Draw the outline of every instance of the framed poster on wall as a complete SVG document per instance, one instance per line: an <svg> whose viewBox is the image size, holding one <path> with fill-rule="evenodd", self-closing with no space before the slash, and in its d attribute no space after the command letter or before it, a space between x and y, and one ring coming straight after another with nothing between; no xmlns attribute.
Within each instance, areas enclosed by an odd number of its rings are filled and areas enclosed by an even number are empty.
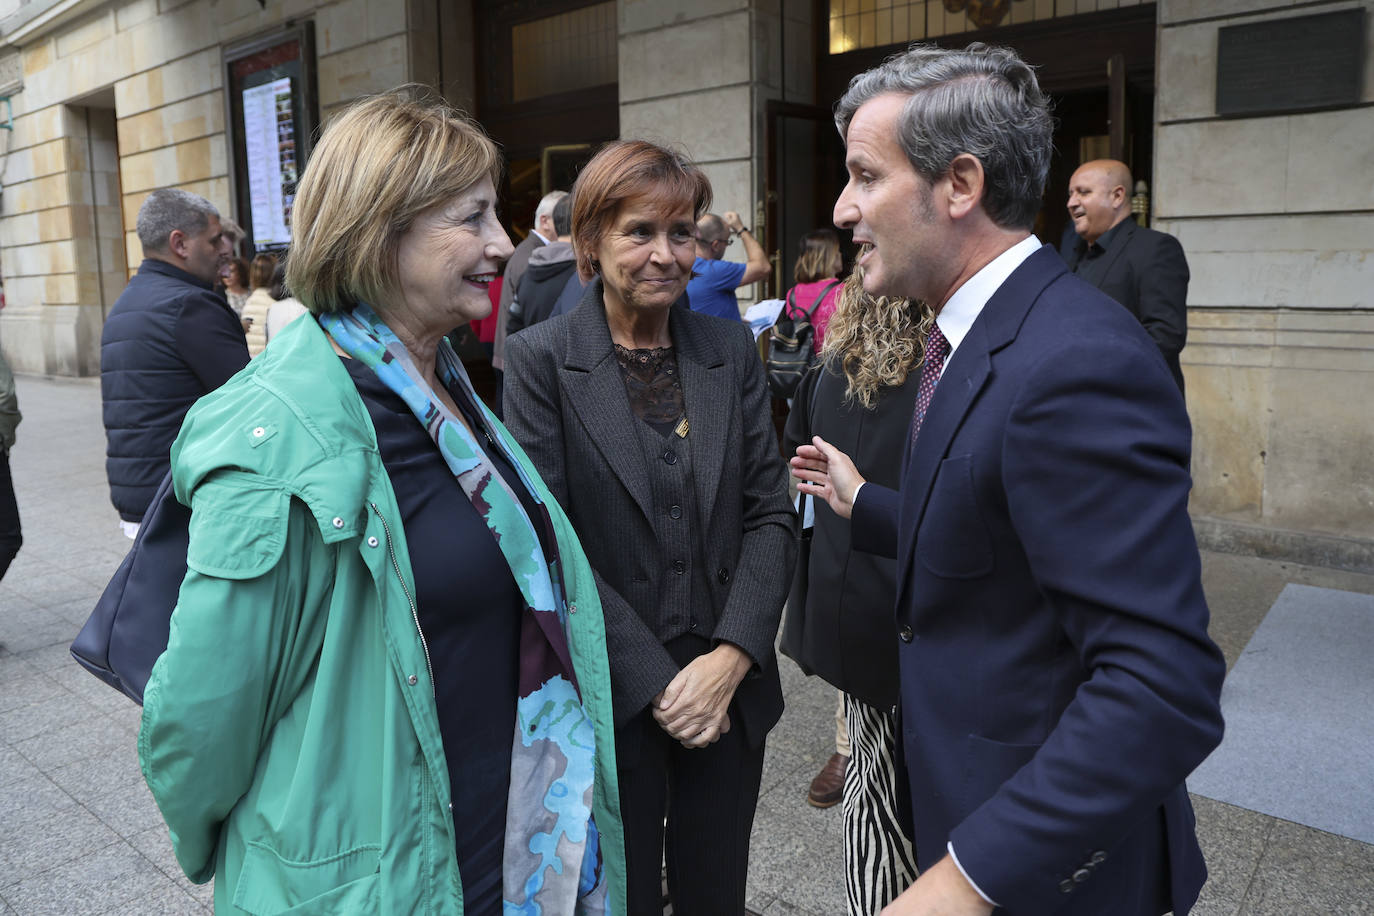
<svg viewBox="0 0 1374 916"><path fill-rule="evenodd" d="M246 232L245 246L251 252L282 252L291 241L291 215L297 180L308 156L318 118L314 73L313 23L306 21L225 49L227 121L233 155L232 181L237 220Z"/></svg>

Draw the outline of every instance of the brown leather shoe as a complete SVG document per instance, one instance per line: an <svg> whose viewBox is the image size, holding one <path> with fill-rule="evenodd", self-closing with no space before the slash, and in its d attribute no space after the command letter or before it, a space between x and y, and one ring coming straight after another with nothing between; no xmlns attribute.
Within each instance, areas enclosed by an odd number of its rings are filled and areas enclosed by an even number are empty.
<svg viewBox="0 0 1374 916"><path fill-rule="evenodd" d="M835 753L829 759L810 784L807 800L810 805L823 809L834 806L841 801L843 794L844 779L851 757Z"/></svg>

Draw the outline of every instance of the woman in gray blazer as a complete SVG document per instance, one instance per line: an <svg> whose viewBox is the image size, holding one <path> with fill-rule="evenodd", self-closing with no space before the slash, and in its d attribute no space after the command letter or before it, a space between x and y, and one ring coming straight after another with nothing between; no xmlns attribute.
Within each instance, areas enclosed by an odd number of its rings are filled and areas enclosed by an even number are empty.
<svg viewBox="0 0 1374 916"><path fill-rule="evenodd" d="M760 784L765 736L781 715L782 699L773 646L793 566L795 516L787 496L786 472L771 425L766 380L747 326L690 311L683 296L695 262L696 221L710 206L711 187L702 172L671 151L640 140L610 143L584 168L573 189L572 231L582 276L592 279L578 307L509 338L506 353L506 422L573 521L597 575L605 618L617 732L618 777L625 828L630 914L663 911L659 866L666 848L669 893L678 916L743 914L749 837Z"/></svg>

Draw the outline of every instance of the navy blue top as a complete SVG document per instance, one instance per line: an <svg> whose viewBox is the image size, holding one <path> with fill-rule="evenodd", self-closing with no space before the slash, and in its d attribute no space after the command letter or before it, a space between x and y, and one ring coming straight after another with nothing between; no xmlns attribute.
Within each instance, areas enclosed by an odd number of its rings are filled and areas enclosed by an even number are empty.
<svg viewBox="0 0 1374 916"><path fill-rule="evenodd" d="M504 832L516 711L519 638L523 601L505 559L486 524L468 500L432 439L404 401L359 360L343 359L376 429L381 457L397 499L414 578L419 619L433 669L438 713L452 794L456 855L464 891L464 912L476 916L501 913ZM517 475L496 449L486 449L494 464L525 503L527 497Z"/></svg>
<svg viewBox="0 0 1374 916"><path fill-rule="evenodd" d="M123 521L140 522L159 484L170 468L169 452L190 407L199 398L220 386L250 361L242 325L223 296L215 292L208 283L168 263L146 258L113 306L102 328L101 351L102 415L107 437L107 472L113 504Z"/></svg>

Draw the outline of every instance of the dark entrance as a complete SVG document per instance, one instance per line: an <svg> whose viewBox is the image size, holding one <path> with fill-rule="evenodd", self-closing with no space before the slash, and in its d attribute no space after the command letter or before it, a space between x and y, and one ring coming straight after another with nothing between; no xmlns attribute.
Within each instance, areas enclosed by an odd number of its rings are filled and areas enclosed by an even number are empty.
<svg viewBox="0 0 1374 916"><path fill-rule="evenodd" d="M477 117L503 150L507 167L505 181L499 190L502 216L515 243L524 238L533 226L534 210L543 194L555 189L568 189L577 171L601 144L618 136L617 37L615 3L593 0L495 0L473 5L477 38Z"/></svg>
<svg viewBox="0 0 1374 916"><path fill-rule="evenodd" d="M476 102L474 114L502 150L506 167L498 194L498 213L514 244L519 244L534 227L535 210L541 198L551 190L569 190L580 168L602 144L619 136L616 3L612 0L491 0L471 5L475 44ZM490 363L484 358L464 358L475 387L490 404L495 386ZM495 318L476 325L478 335L489 342L495 329ZM468 353L478 354L475 342Z"/></svg>
<svg viewBox="0 0 1374 916"><path fill-rule="evenodd" d="M960 48L974 41L1013 47L1036 69L1042 87L1054 100L1057 123L1055 149L1036 233L1043 241L1058 244L1068 220L1065 208L1069 176L1083 160L1109 156L1126 161L1136 179L1152 179L1156 5L1144 5L1017 25L984 29L932 39L943 47ZM830 108L843 93L853 75L876 66L903 46L891 45L836 54L822 54L819 64L817 107L777 106L770 110L769 122L780 141L767 145L769 191L786 197L775 222L777 239L770 239L769 250L780 252L785 265L790 265L801 234L817 226L830 225L834 201L843 185L843 147L830 122ZM786 161L796 145L789 139L801 129L793 125L808 118L814 125L814 194L800 193ZM817 16L818 28L826 28L824 16Z"/></svg>

